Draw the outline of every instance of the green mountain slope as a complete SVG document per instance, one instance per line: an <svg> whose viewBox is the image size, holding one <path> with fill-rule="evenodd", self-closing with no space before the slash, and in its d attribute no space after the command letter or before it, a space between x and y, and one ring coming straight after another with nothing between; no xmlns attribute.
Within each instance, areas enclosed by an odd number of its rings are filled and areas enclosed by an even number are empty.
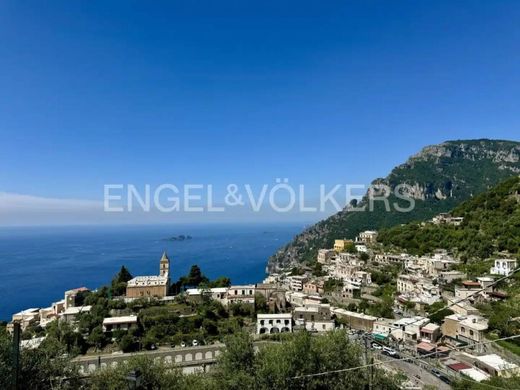
<svg viewBox="0 0 520 390"><path fill-rule="evenodd" d="M269 259L268 268L270 272L297 264L314 260L318 249L332 246L335 238L354 238L361 230L385 228L408 222L428 219L441 212L449 211L462 202L488 189L509 177L520 173L520 142L482 139L480 140L468 140L448 141L441 144L426 147L419 153L411 157L403 164L394 168L386 178L376 179L372 184L383 183L393 188L402 183L412 186L411 196L415 199L415 208L410 212L400 212L393 208L386 212L383 202L376 202L373 211L353 212L346 208L340 212L312 226L294 238L294 240L281 249ZM366 195L361 204L367 204ZM409 203L399 203L404 207ZM397 199L390 197L391 202Z"/></svg>
<svg viewBox="0 0 520 390"><path fill-rule="evenodd" d="M506 180L490 190L483 193L470 200L463 202L452 211L452 215L464 217L464 221L460 226L411 223L380 231L378 241L387 246L394 246L405 250L410 253L420 255L431 252L438 248L443 248L455 251L460 255L469 259L476 258L485 258L497 251L507 251L513 254L520 254L520 177L516 176Z"/></svg>

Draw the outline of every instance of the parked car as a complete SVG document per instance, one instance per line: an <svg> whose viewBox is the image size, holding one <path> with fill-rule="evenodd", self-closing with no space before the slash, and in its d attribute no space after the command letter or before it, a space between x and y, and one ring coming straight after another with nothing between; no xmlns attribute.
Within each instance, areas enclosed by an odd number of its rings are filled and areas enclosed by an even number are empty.
<svg viewBox="0 0 520 390"><path fill-rule="evenodd" d="M440 379L442 381L447 384L451 384L451 379L449 378L441 372L440 371L436 369L432 369L431 371L433 375L434 375Z"/></svg>
<svg viewBox="0 0 520 390"><path fill-rule="evenodd" d="M186 347L186 343L184 342L185 341L181 342L180 346L183 348Z"/></svg>
<svg viewBox="0 0 520 390"><path fill-rule="evenodd" d="M372 348L378 350L382 350L382 346L376 343L372 343Z"/></svg>
<svg viewBox="0 0 520 390"><path fill-rule="evenodd" d="M198 346L199 344L197 340L193 340L192 342L192 346Z"/></svg>
<svg viewBox="0 0 520 390"><path fill-rule="evenodd" d="M398 353L394 349L384 346L382 350L382 353L388 356L395 357L393 358L397 358L399 357Z"/></svg>

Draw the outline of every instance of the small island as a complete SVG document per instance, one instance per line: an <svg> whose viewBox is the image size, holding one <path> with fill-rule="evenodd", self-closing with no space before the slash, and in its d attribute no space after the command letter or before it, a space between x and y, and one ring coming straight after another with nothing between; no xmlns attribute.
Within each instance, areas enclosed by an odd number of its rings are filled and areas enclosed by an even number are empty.
<svg viewBox="0 0 520 390"><path fill-rule="evenodd" d="M191 240L192 238L192 236L188 235L177 235L179 236L174 236L164 239L166 241L178 241Z"/></svg>

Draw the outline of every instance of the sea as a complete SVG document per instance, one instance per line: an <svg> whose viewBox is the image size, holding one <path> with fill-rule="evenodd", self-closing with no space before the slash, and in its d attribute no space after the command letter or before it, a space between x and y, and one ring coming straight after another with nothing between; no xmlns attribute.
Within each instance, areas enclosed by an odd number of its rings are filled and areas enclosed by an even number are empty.
<svg viewBox="0 0 520 390"><path fill-rule="evenodd" d="M221 276L228 276L234 284L256 283L263 280L268 257L306 227L303 223L278 224L240 224L113 226L44 227L20 227L0 228L0 320L10 320L12 314L27 308L47 307L62 298L66 290L84 286L92 290L108 283L124 264L133 275L157 275L159 271L159 261L164 250L168 252L172 282L187 273L192 265L197 264L205 275L211 279ZM185 240L168 240L181 235L193 237Z"/></svg>

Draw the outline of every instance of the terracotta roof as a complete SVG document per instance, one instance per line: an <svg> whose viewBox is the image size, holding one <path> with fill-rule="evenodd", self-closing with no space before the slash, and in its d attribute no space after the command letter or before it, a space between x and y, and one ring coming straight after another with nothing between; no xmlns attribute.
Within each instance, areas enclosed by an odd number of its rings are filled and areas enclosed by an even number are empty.
<svg viewBox="0 0 520 390"><path fill-rule="evenodd" d="M465 286L471 286L480 287L480 283L475 281L473 281L467 280L469 281L464 281L461 283Z"/></svg>
<svg viewBox="0 0 520 390"><path fill-rule="evenodd" d="M494 297L501 298L506 298L507 296L507 294L503 292L495 291L491 292L490 291L489 295Z"/></svg>
<svg viewBox="0 0 520 390"><path fill-rule="evenodd" d="M456 363L448 365L449 368L457 372L461 370L466 369L472 368L473 367L463 362L460 362Z"/></svg>
<svg viewBox="0 0 520 390"><path fill-rule="evenodd" d="M431 350L432 352L435 348L435 345L426 342L422 342L417 345L417 349L419 349L430 352Z"/></svg>

